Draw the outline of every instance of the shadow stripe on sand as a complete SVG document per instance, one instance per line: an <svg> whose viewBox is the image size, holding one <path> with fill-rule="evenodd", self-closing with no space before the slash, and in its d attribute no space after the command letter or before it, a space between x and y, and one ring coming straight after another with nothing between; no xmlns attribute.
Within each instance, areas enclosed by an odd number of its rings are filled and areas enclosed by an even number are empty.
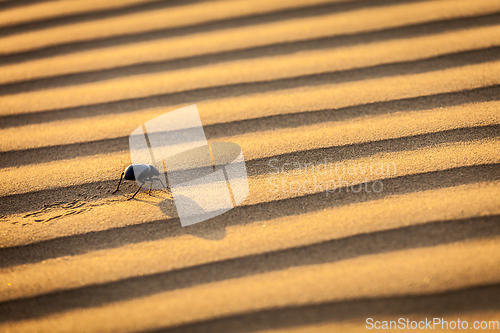
<svg viewBox="0 0 500 333"><path fill-rule="evenodd" d="M217 332L221 333L232 332L238 333L253 332L262 330L285 329L291 329L302 326L334 323L346 321L359 321L359 328L365 328L365 319L370 318L377 320L398 320L393 317L401 317L413 320L423 320L415 316L426 316L431 320L435 317L442 317L448 315L462 316L466 313L491 310L496 311L500 309L500 284L494 284L429 295L407 296L387 298L363 299L295 307L292 306L221 318L169 328L151 331L147 333L176 333Z"/></svg>
<svg viewBox="0 0 500 333"><path fill-rule="evenodd" d="M0 95L39 90L64 86L94 82L133 75L152 73L180 69L189 68L228 61L289 54L306 50L315 50L334 47L351 46L370 42L385 41L402 38L417 37L462 29L496 25L500 19L500 13L495 13L482 16L477 16L439 21L381 30L379 31L314 39L284 43L279 43L270 45L203 55L165 61L142 63L120 67L55 76L3 84L0 85Z"/></svg>
<svg viewBox="0 0 500 333"><path fill-rule="evenodd" d="M298 19L345 12L367 8L382 8L387 6L394 5L417 2L427 2L424 0L350 0L352 1L339 2L296 8L292 8L259 14L254 14L219 20L187 26L153 30L145 32L131 33L102 38L96 38L88 40L71 42L40 47L30 50L7 53L0 55L0 62L4 64L24 62L30 60L44 58L71 53L96 49L113 46L128 45L139 42L150 41L167 38L191 35L196 33L230 29L255 25L264 23L268 23L284 21L291 19ZM2 36L2 31L0 28L0 36ZM71 20L66 23L73 23Z"/></svg>
<svg viewBox="0 0 500 333"><path fill-rule="evenodd" d="M0 10L3 10L18 7L22 7L27 5L34 4L42 2L46 2L48 0L6 0L0 2Z"/></svg>
<svg viewBox="0 0 500 333"><path fill-rule="evenodd" d="M255 132L285 128L293 128L327 122L349 120L357 117L369 115L390 114L396 112L407 112L425 108L429 109L457 105L465 102L474 103L500 99L500 86L495 86L467 91L383 102L374 103L332 110L325 110L272 116L203 126L208 140ZM129 148L129 136L70 144L57 145L38 148L0 152L0 169L4 168L42 163L74 158L119 152L127 152ZM409 140L431 136L442 144L444 137L449 137L447 133L458 135L457 141L467 140L463 137L463 133L469 138L479 139L489 137L496 137L500 132L498 125L490 125L448 130L440 132L408 137ZM403 138L387 139L394 143ZM364 144L350 145L355 148Z"/></svg>
<svg viewBox="0 0 500 333"><path fill-rule="evenodd" d="M259 93L270 92L306 86L314 86L326 84L337 84L351 82L360 82L370 79L427 73L452 68L457 68L468 65L485 63L499 59L500 46L483 49L454 53L413 61L405 61L360 68L265 81L232 84L149 96L59 109L55 109L0 116L0 128L8 128L32 124L38 124L58 120L87 118L93 116L109 114L122 114L150 108L155 108L203 101Z"/></svg>
<svg viewBox="0 0 500 333"><path fill-rule="evenodd" d="M470 141L472 143L482 140L499 138L500 133L500 125L491 125L468 128L461 128L430 133L359 143L297 151L244 161L249 176L262 176L274 170L270 168L269 161L274 158L281 163L292 163L296 161L306 161L317 164L322 163L328 158L328 163L339 162L346 160L372 156L377 154L410 151L428 147L434 147L440 144L450 144ZM63 187L58 187L27 192L23 193L1 196L3 202L0 205L6 214L14 214L41 209L34 198L40 195L50 202L64 202L68 197L92 199L111 197L110 193L118 179L85 183ZM136 185L127 183L123 185L125 190L132 188ZM126 150L121 150L126 155Z"/></svg>
<svg viewBox="0 0 500 333"><path fill-rule="evenodd" d="M202 227L195 225L182 228L178 218L171 218L111 229L61 237L25 245L0 248L0 268L31 263L39 262L47 259L81 254L109 248L116 248L129 244L175 237L186 233L205 238L207 230L224 232L227 226L236 225L243 225L257 221L264 221L278 217L298 215L310 212L362 202L367 202L397 195L475 183L496 181L500 180L500 164L490 164L468 167L463 167L386 179L382 179L384 186L384 192L354 193L341 190L326 197L323 192L297 197L245 206L239 206L224 214L204 222ZM374 182L368 182L365 186L371 186ZM109 186L113 187L110 181Z"/></svg>
<svg viewBox="0 0 500 333"><path fill-rule="evenodd" d="M0 28L0 36L5 36L30 31L54 27L59 25L63 25L89 21L117 16L146 11L177 6L181 5L209 1L207 0L150 0L118 7L105 9L91 10L84 12L63 15L55 17L35 20L4 26ZM0 10L45 2L49 2L46 0L14 0L8 1L0 2Z"/></svg>
<svg viewBox="0 0 500 333"><path fill-rule="evenodd" d="M500 215L445 221L435 221L419 225L358 235L300 247L225 260L167 272L129 278L123 280L62 291L26 299L14 300L0 303L0 321L12 321L38 317L71 309L99 306L103 304L141 297L161 292L187 288L202 284L286 269L292 267L335 262L370 254L377 254L423 247L428 247L474 239L486 238L500 235Z"/></svg>
<svg viewBox="0 0 500 333"><path fill-rule="evenodd" d="M391 139L372 141L356 144L352 144L299 151L248 160L245 163L249 176L260 176L265 175L274 170L269 165L270 159L276 159L282 166L284 162L292 163L298 160L319 163L324 163L328 157L328 163L339 162L348 159L353 159L372 156L377 154L412 151L428 147L435 147L437 143L442 144L457 143L475 140L470 143L482 140L499 138L499 125L488 126L457 129ZM112 196L110 192L115 188L118 178L111 180L97 181L68 186L37 190L23 193L1 196L2 200L0 206L5 214L13 214L34 211L42 208L38 200L34 200L40 196L47 202L65 202L70 198L89 200L108 198ZM135 183L125 183L124 188L125 192L135 187ZM116 174L117 178L122 169L119 168Z"/></svg>

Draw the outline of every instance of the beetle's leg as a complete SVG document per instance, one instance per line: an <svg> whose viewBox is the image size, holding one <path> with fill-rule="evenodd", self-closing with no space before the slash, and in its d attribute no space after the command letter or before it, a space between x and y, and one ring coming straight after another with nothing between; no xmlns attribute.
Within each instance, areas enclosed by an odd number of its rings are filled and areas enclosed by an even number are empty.
<svg viewBox="0 0 500 333"><path fill-rule="evenodd" d="M124 172L121 173L123 174L121 174L119 182L115 190L115 191L112 192L112 194L116 193L118 190L121 183L122 179L124 175Z"/></svg>
<svg viewBox="0 0 500 333"><path fill-rule="evenodd" d="M130 200L134 198L136 194L140 191L141 188L144 183L145 182L142 182L138 189L132 196L127 199L128 200Z"/></svg>
<svg viewBox="0 0 500 333"><path fill-rule="evenodd" d="M151 192L153 181L153 179L151 179L150 182L150 187L148 192L148 196L149 194L151 197Z"/></svg>
<svg viewBox="0 0 500 333"><path fill-rule="evenodd" d="M162 185L162 187L163 185L166 190L167 186L163 184L162 180L159 178L155 178L155 180L159 180Z"/></svg>

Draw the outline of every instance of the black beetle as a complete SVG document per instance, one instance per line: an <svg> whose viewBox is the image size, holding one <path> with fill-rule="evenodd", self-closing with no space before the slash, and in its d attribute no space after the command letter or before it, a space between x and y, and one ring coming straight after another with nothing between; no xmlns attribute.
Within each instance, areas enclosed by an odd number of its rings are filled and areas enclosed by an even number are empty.
<svg viewBox="0 0 500 333"><path fill-rule="evenodd" d="M115 191L111 192L113 194L117 192L122 181L122 179L128 180L132 180L139 181L140 185L137 191L129 198L126 200L131 200L140 190L142 186L146 181L150 181L150 186L148 194L151 195L152 184L154 180L159 180L163 186L164 185L159 177L159 173L158 169L151 165L141 164L134 164L127 166L124 172L122 172L120 179Z"/></svg>

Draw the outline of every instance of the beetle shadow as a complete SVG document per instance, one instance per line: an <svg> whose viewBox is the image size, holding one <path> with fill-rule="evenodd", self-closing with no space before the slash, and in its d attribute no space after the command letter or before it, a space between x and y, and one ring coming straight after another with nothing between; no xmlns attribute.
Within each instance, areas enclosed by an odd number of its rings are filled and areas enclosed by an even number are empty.
<svg viewBox="0 0 500 333"><path fill-rule="evenodd" d="M183 233L209 240L221 240L225 238L226 234L226 222L221 221L214 218L212 218L205 221L180 228ZM168 198L158 203L158 205L162 212L164 214L172 218L176 218L176 219L180 225L180 222L177 210L173 198ZM182 196L185 204L187 203L193 212L202 212L203 208L199 206L196 202L189 198Z"/></svg>

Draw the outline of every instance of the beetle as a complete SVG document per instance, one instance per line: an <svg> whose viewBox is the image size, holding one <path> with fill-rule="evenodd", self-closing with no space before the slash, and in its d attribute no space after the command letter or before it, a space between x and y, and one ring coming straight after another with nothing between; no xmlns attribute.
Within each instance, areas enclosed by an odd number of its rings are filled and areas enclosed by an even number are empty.
<svg viewBox="0 0 500 333"><path fill-rule="evenodd" d="M163 186L164 185L159 176L159 172L157 168L151 165L141 164L132 164L127 166L124 172L123 171L120 177L120 180L116 188L112 193L113 194L117 192L122 181L122 179L127 180L132 180L139 181L140 185L137 191L130 197L126 200L131 200L140 190L142 186L145 182L150 181L150 187L148 193L150 196L151 194L152 185L154 180L159 180Z"/></svg>

